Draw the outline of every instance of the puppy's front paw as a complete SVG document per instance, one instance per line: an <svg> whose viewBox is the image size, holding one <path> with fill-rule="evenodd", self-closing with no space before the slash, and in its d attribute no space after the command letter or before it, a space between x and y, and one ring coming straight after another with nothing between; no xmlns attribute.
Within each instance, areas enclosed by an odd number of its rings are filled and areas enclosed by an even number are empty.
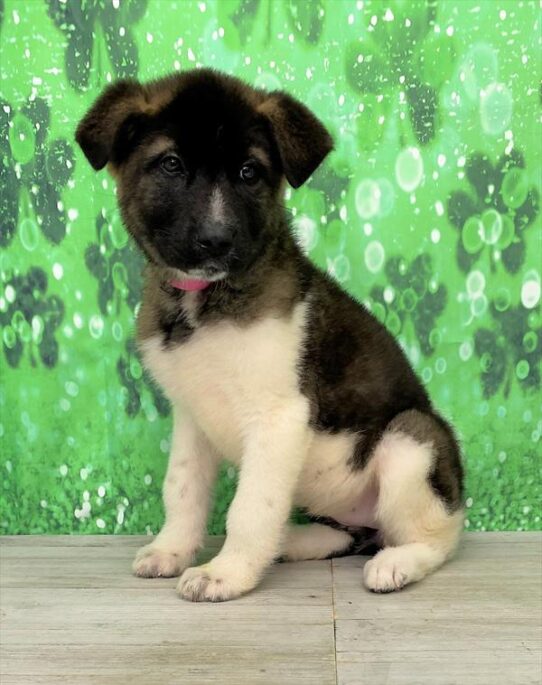
<svg viewBox="0 0 542 685"><path fill-rule="evenodd" d="M363 571L363 578L365 586L370 590L377 593L387 593L402 589L410 581L405 567L401 564L401 560L396 558L394 554L382 554L392 550L383 550L372 559L366 562Z"/></svg>
<svg viewBox="0 0 542 685"><path fill-rule="evenodd" d="M182 551L169 550L159 547L152 543L141 548L137 553L132 566L133 571L136 576L148 578L163 577L172 577L179 576L182 572L192 561L192 555L181 552Z"/></svg>
<svg viewBox="0 0 542 685"><path fill-rule="evenodd" d="M177 592L183 599L196 602L206 601L217 602L225 601L236 598L252 589L256 582L249 579L237 570L212 562L200 566L186 569L181 577L177 586Z"/></svg>

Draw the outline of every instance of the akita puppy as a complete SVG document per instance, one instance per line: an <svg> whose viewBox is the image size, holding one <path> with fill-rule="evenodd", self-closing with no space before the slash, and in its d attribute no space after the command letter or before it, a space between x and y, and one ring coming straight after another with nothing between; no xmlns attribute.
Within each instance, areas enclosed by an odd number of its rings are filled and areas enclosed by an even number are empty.
<svg viewBox="0 0 542 685"><path fill-rule="evenodd" d="M167 520L154 541L137 552L133 572L146 577L181 575L177 589L184 599L219 601L235 598L253 589L273 560L322 559L359 550L359 532L369 527L377 532L381 550L363 567L365 587L377 592L392 591L419 580L442 564L454 551L463 525L462 466L457 443L450 425L437 413L401 349L384 327L362 306L308 260L296 243L284 205L285 182L296 188L304 183L332 149L332 139L320 121L302 104L284 92L264 92L213 70L201 69L174 75L146 84L126 80L109 86L80 123L75 137L95 170L107 167L115 179L123 221L147 259L143 299L137 321L139 347L146 365L174 407L174 429L169 464L163 490ZM191 567L204 538L210 495L220 460L227 459L240 467L238 488L227 517L227 536L222 550L207 565ZM316 522L298 527L288 523L293 505L303 508Z"/></svg>

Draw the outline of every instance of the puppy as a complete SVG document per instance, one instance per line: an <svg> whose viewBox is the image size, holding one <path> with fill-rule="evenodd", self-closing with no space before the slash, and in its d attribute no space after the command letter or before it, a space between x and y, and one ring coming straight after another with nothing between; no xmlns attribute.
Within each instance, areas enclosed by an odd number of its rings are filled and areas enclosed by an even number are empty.
<svg viewBox="0 0 542 685"><path fill-rule="evenodd" d="M106 166L115 179L123 222L147 258L143 299L137 321L139 345L145 364L170 399L175 417L171 453L163 491L167 520L154 541L139 551L133 566L136 576L179 576L178 593L189 601L219 601L233 599L253 589L273 560L321 559L354 551L360 529L377 529L382 550L364 565L364 585L374 592L390 592L420 579L441 565L455 549L463 525L462 472L459 449L451 427L436 411L397 343L383 326L364 308L306 258L294 240L283 200L286 180L295 189L304 183L332 149L332 139L322 124L304 105L282 91L268 93L211 70L199 69L148 83L124 80L108 87L81 121L75 138L96 171ZM227 459L241 467L238 488L227 517L227 535L223 548L211 562L192 568L196 551L203 545L210 494L220 460ZM301 507L317 521L300 527L288 523L292 506Z"/></svg>

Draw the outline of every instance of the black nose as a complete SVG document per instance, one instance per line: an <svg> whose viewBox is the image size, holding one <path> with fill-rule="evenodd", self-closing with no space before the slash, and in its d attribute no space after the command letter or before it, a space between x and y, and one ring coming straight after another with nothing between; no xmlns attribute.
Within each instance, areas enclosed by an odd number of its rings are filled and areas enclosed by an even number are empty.
<svg viewBox="0 0 542 685"><path fill-rule="evenodd" d="M195 238L195 242L199 252L204 256L213 257L222 257L226 255L230 252L233 245L233 230L231 226L216 222L205 222L199 229Z"/></svg>

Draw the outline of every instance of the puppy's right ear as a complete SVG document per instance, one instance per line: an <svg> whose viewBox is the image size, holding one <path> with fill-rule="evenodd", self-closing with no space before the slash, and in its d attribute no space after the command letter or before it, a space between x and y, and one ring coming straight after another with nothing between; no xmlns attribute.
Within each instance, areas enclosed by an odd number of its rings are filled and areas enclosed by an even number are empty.
<svg viewBox="0 0 542 685"><path fill-rule="evenodd" d="M87 159L95 170L100 170L111 160L116 137L123 123L133 115L141 115L145 108L145 98L143 87L137 81L125 80L114 83L105 89L78 125L75 137Z"/></svg>

